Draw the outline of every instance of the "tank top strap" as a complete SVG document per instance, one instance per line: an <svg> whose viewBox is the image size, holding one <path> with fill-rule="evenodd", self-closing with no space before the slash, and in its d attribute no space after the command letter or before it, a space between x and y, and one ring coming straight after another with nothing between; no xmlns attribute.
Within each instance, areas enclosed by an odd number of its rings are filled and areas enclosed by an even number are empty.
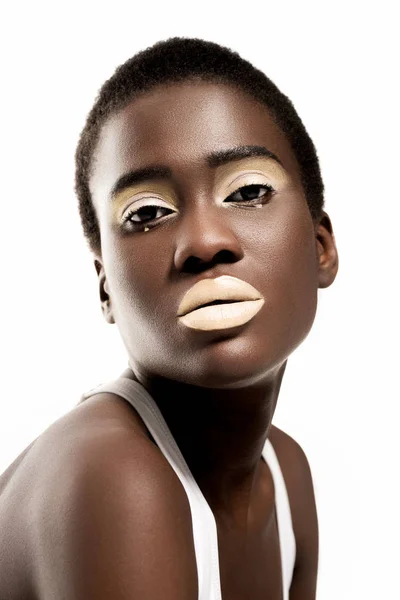
<svg viewBox="0 0 400 600"><path fill-rule="evenodd" d="M120 378L98 385L82 395L79 403L95 394L105 392L113 393L125 399L139 414L159 448L166 458L180 480L186 492L191 510L194 544L196 557L198 581L198 600L222 600L220 582L217 528L213 513L193 476L160 411L153 399L144 387L135 381L122 376Z"/></svg>
<svg viewBox="0 0 400 600"><path fill-rule="evenodd" d="M267 438L262 454L270 469L273 478L275 490L275 503L277 515L278 529L280 546L283 584L283 600L289 600L289 592L294 569L296 554L296 542L293 527L289 499L286 486L278 459L276 453L270 440Z"/></svg>

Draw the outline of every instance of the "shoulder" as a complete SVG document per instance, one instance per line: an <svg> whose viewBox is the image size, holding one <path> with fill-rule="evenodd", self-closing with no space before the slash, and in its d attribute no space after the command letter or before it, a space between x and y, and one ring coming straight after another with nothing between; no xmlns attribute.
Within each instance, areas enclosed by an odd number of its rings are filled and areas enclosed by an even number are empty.
<svg viewBox="0 0 400 600"><path fill-rule="evenodd" d="M274 425L272 425L268 437L272 444L277 455L284 476L285 482L287 477L289 482L295 477L301 475L308 475L309 479L311 476L311 469L306 455L300 444L292 437L285 432Z"/></svg>
<svg viewBox="0 0 400 600"><path fill-rule="evenodd" d="M128 419L122 417L123 403L111 406L103 396L102 409L95 400L72 411L44 436L40 446L41 456L47 461L46 468L42 473L41 493L35 506L37 533L35 541L35 561L36 582L44 597L67 597L79 600L88 597L121 599L126 597L177 598L195 598L197 591L196 567L190 509L186 494L177 476L160 451L144 433L139 421L128 408Z"/></svg>
<svg viewBox="0 0 400 600"><path fill-rule="evenodd" d="M275 426L271 426L269 437L278 459L286 486L288 494L298 554L304 542L304 538L308 535L309 531L310 520L311 518L314 532L317 524L316 519L316 511L313 480L310 465L306 455L303 449L299 443L289 435Z"/></svg>
<svg viewBox="0 0 400 600"><path fill-rule="evenodd" d="M291 600L298 600L315 598L318 564L319 536L317 511L312 473L306 454L298 442L282 430L275 426L271 426L269 437L277 456L287 488L296 543L296 561L291 590Z"/></svg>

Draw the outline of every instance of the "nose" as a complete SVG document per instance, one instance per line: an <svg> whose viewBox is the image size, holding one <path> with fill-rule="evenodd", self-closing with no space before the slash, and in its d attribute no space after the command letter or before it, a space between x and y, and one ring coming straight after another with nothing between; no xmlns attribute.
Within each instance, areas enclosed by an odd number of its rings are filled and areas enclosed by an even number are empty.
<svg viewBox="0 0 400 600"><path fill-rule="evenodd" d="M231 226L230 220L223 207L210 202L193 202L182 217L181 223L176 232L176 247L174 259L176 270L181 271L188 270L193 271L193 266L199 266L203 269L204 265L218 261L235 262L243 258L243 249L237 236Z"/></svg>

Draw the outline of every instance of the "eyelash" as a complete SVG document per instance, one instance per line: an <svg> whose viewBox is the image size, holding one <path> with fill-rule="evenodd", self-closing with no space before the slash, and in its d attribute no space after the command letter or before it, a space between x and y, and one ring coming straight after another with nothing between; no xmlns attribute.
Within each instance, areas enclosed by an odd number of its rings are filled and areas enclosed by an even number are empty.
<svg viewBox="0 0 400 600"><path fill-rule="evenodd" d="M228 198L232 197L239 192L246 189L255 187L260 188L264 188L267 190L261 197L241 202L234 202L237 204L242 205L244 203L251 206L264 204L264 199L267 195L271 196L275 191L275 190L271 185L267 184L249 184L238 188L228 196ZM171 210L166 207L164 207L157 205L145 205L136 210L131 208L123 220L124 223L128 222L134 226L146 226L153 227L157 224L151 222L156 219L151 219L148 221L131 221L131 217L139 213L140 210L144 208L148 209L152 208L164 210Z"/></svg>

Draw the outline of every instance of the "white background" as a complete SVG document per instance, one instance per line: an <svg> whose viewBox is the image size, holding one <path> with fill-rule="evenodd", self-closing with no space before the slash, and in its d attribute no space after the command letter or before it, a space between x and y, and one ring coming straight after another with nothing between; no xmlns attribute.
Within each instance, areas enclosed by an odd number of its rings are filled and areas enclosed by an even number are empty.
<svg viewBox="0 0 400 600"><path fill-rule="evenodd" d="M76 7L55 2L11 3L1 14L1 209L1 340L0 469L1 473L34 438L76 405L82 392L119 375L127 365L127 357L116 327L107 325L101 314L95 270L83 238L73 189L75 145L98 89L119 64L140 50L170 36L199 37L230 47L266 73L293 102L317 147L326 189L326 210L331 217L340 257L339 275L331 288L319 290L319 308L312 332L289 360L273 422L297 440L307 454L313 474L320 526L320 553L317 600L353 600L400 598L398 574L399 553L399 472L398 411L399 263L398 241L399 216L399 48L395 3L337 2L273 2L266 1L234 4L230 2L190 3L81 2Z"/></svg>

